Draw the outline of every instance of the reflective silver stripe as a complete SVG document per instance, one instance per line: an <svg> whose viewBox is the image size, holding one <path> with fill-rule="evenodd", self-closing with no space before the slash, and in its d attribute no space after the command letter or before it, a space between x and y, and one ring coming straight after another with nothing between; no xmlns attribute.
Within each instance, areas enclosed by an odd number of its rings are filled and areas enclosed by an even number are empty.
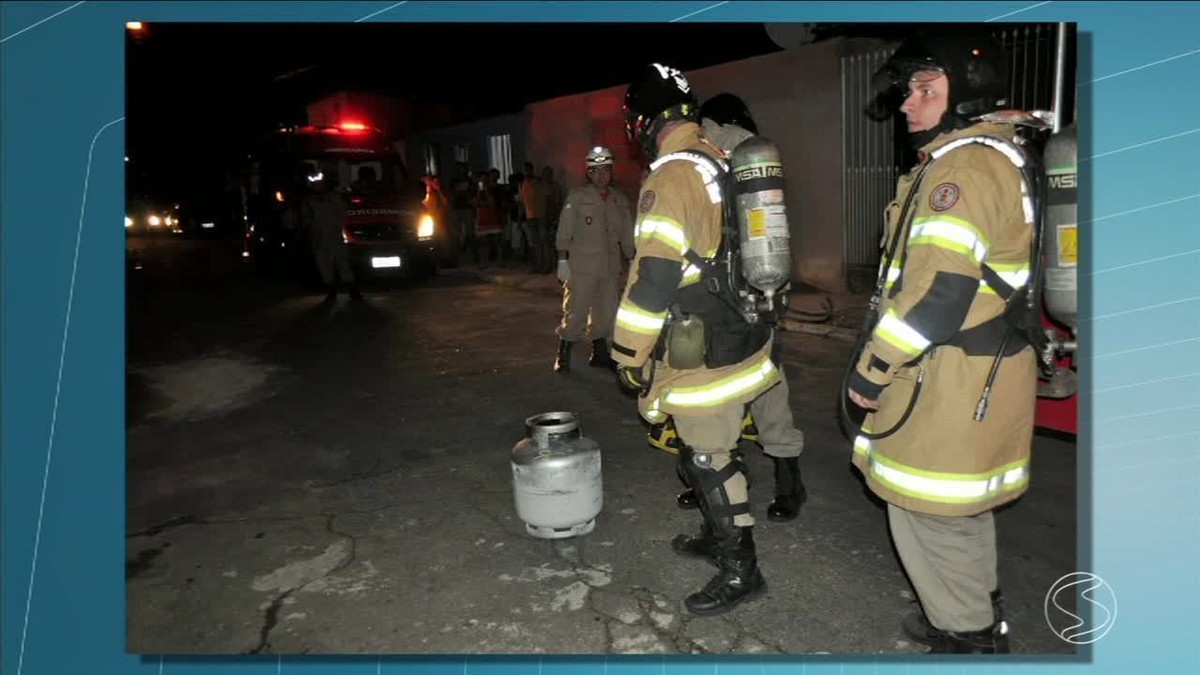
<svg viewBox="0 0 1200 675"><path fill-rule="evenodd" d="M950 142L931 153L932 159L937 159L954 149L975 143L982 143L999 151L1009 159L1011 163L1019 169L1023 169L1027 163L1021 153L1012 143L987 136L973 136ZM1028 191L1024 174L1021 174L1022 206L1026 224L1033 224L1034 216L1032 201Z"/></svg>
<svg viewBox="0 0 1200 675"><path fill-rule="evenodd" d="M651 172L668 161L679 160L685 160L691 162L701 176L710 200L713 204L722 203L722 197L720 185L716 181L718 174L714 169L712 165L696 157L690 153L676 152L664 156L658 159L650 165ZM728 169L726 163L718 159L712 159L723 171Z"/></svg>
<svg viewBox="0 0 1200 675"><path fill-rule="evenodd" d="M910 468L882 456L872 451L870 440L860 435L854 440L854 453L867 457L871 473L880 480L903 494L933 502L948 503L967 503L983 501L1005 491L1018 487L1029 479L1029 469L1027 461L989 476L985 475L966 477L957 477L953 474L924 471Z"/></svg>
<svg viewBox="0 0 1200 675"><path fill-rule="evenodd" d="M894 309L889 309L879 322L875 332L886 341L910 356L916 356L924 352L931 344L930 340L899 318Z"/></svg>
<svg viewBox="0 0 1200 675"><path fill-rule="evenodd" d="M943 242L955 245L971 255L976 263L983 263L988 256L989 245L976 228L965 220L948 216L916 219L909 237L909 243L921 243L923 239L935 243Z"/></svg>
<svg viewBox="0 0 1200 675"><path fill-rule="evenodd" d="M654 161L650 166L651 171L655 170L662 165L669 161L680 160L680 159L689 161L698 166L703 167L705 172L715 177L717 173L713 172L712 166L699 159L692 154L687 152L675 152L663 156ZM716 164L723 170L727 170L727 164L722 160L714 158L710 158L712 162Z"/></svg>
<svg viewBox="0 0 1200 675"><path fill-rule="evenodd" d="M936 160L954 149L975 143L982 143L1000 151L1018 168L1024 168L1025 164L1024 156L1009 142L986 136L973 136L952 141L938 149L931 152L932 158Z"/></svg>
<svg viewBox="0 0 1200 675"><path fill-rule="evenodd" d="M666 312L659 314L654 314L628 306L623 303L618 310L615 321L617 325L624 327L633 332L650 335L655 335L661 330L666 318Z"/></svg>
<svg viewBox="0 0 1200 675"><path fill-rule="evenodd" d="M900 279L902 271L902 267L898 265L892 264L887 270L885 282L885 288L889 288Z"/></svg>
<svg viewBox="0 0 1200 675"><path fill-rule="evenodd" d="M1007 283L1014 289L1018 289L1027 284L1030 278L1031 272L1027 265L1024 269L1006 270L996 269L994 265L993 268L997 275ZM990 293L996 293L995 289L991 288L983 278L980 281L981 292Z"/></svg>
<svg viewBox="0 0 1200 675"><path fill-rule="evenodd" d="M657 398L650 403L645 412L646 419L652 423L656 423L664 421L668 416L660 411L660 400Z"/></svg>
<svg viewBox="0 0 1200 675"><path fill-rule="evenodd" d="M771 377L775 371L775 367L769 358L764 357L761 363L750 369L711 384L679 390L672 390L665 394L665 402L672 405L695 407L715 405L746 392L761 384Z"/></svg>
<svg viewBox="0 0 1200 675"><path fill-rule="evenodd" d="M654 237L669 243L678 248L681 255L689 249L689 243L683 228L673 221L650 217L646 217L635 228L635 239L639 240L645 237Z"/></svg>

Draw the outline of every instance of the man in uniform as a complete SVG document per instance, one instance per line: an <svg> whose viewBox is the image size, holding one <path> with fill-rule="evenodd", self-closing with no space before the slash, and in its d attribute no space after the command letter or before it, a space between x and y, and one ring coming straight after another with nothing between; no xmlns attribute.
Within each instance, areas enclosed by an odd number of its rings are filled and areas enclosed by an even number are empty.
<svg viewBox="0 0 1200 675"><path fill-rule="evenodd" d="M560 215L556 241L558 278L564 282L563 317L557 331L559 338L558 355L554 365L555 372L568 373L572 343L582 340L586 328L593 339L589 366L616 369L609 353L608 340L611 336L617 308L621 263L634 257L632 211L625 194L611 187L614 158L608 148L596 146L586 155L587 183L569 194Z"/></svg>
<svg viewBox="0 0 1200 675"><path fill-rule="evenodd" d="M333 177L334 167L319 172L315 177L310 177L314 191L304 197L300 209L300 221L308 234L318 269L327 291L325 301L331 302L337 299L337 280L348 285L352 299L361 299L356 278L350 265L349 254L343 236L343 227L349 206L347 197L336 190Z"/></svg>
<svg viewBox="0 0 1200 675"><path fill-rule="evenodd" d="M780 371L780 396L759 397L749 406L743 421L742 440L757 443L774 463L775 496L767 509L767 519L780 522L794 520L808 497L801 478L799 459L804 443L804 433L796 427L789 402L789 389L780 358L777 354L772 357ZM758 133L757 126L745 102L733 93L720 93L705 101L700 108L702 136L722 150L726 159L740 143ZM651 426L649 436L651 445L672 453L679 452L678 436L672 420ZM677 496L678 507L685 509L699 508L695 492L689 488ZM756 417L771 421L760 428L755 422ZM763 410L764 406L782 404L780 410ZM680 479L686 482L681 472Z"/></svg>
<svg viewBox="0 0 1200 675"><path fill-rule="evenodd" d="M996 121L1007 91L1006 54L992 39L935 35L906 41L876 75L884 90L900 88L911 141L919 151L919 165L898 181L896 200L888 209L887 242L899 232L901 240L887 271L888 289L878 309L879 318L851 374L848 396L868 413L854 444L853 461L874 493L886 501L892 538L923 609L902 623L912 637L941 653L1007 653L1007 625L1000 613L994 509L1021 496L1028 487L1037 380L1037 356L1027 342L1011 334L987 399L981 399L1007 332L1004 296L1029 284L1034 217L1033 185L1026 185L1020 167L1030 159L1015 144L1016 126ZM883 435L898 425L918 390L911 416L890 435ZM908 210L901 209L915 189Z"/></svg>
<svg viewBox="0 0 1200 675"><path fill-rule="evenodd" d="M622 386L639 393L638 413L652 425L672 416L681 441L680 468L697 497L704 523L698 536L678 535L671 544L677 552L711 557L720 571L700 590L685 598L685 607L695 615L716 615L765 592L766 583L757 563L745 467L736 452L746 405L762 396L779 396L779 371L771 359L773 336L769 327L749 324L709 289L705 270L722 246L723 197L719 175L722 151L700 137L699 105L685 76L675 68L655 63L626 89L625 108L627 133L653 163L639 195L635 232L637 251L618 310L612 350Z"/></svg>

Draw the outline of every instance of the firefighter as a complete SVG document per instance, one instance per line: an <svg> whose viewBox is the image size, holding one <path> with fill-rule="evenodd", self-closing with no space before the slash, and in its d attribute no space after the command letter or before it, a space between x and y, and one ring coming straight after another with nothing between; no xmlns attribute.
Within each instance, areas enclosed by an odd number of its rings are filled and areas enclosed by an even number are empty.
<svg viewBox="0 0 1200 675"><path fill-rule="evenodd" d="M680 554L707 556L718 565L718 573L701 589L685 598L685 607L695 615L715 615L764 593L767 585L758 565L753 535L754 518L747 494L747 471L736 450L746 406L761 396L778 396L779 371L771 359L773 336L768 327L750 324L707 287L704 272L722 244L723 191L715 168L723 152L700 137L699 105L685 76L675 68L652 63L625 93L626 134L652 162L638 199L635 233L636 253L617 313L612 352L618 364L618 380L625 389L638 392L638 413L651 425L672 418L681 443L680 470L697 497L703 522L698 535L678 535L671 545Z"/></svg>
<svg viewBox="0 0 1200 675"><path fill-rule="evenodd" d="M781 401L789 402L789 388L778 354L774 359L780 370L779 396L761 397L748 407L742 425L741 439L758 444L774 464L775 496L767 509L768 519L781 522L795 519L808 496L800 476L799 458L804 444L804 433L797 428L789 404L776 411L764 411L761 407ZM739 143L758 133L757 126L745 102L732 93L721 93L710 98L701 105L700 110L703 137L722 150L726 158ZM649 435L651 445L674 453L678 452L678 435L670 419L664 423L652 425ZM679 508L693 509L699 506L695 493L689 488L676 496ZM760 430L754 421L756 416L771 420L772 424ZM679 479L686 481L681 473Z"/></svg>
<svg viewBox="0 0 1200 675"><path fill-rule="evenodd" d="M620 290L619 279L622 264L633 258L633 233L632 210L626 195L611 186L614 161L612 153L606 147L596 146L586 156L587 184L571 191L561 211L555 245L557 250L557 276L564 284L563 315L557 330L559 338L558 354L554 366L554 372L568 373L572 344L582 340L586 329L593 340L589 366L614 369L616 365L609 353L608 341L612 333Z"/></svg>
<svg viewBox="0 0 1200 675"><path fill-rule="evenodd" d="M335 189L332 167L309 177L314 190L304 197L300 210L301 223L308 234L316 263L327 292L325 299L328 303L337 299L338 281L348 286L352 299L359 301L362 297L356 279L350 264L349 253L343 238L343 227L349 206L347 197Z"/></svg>
<svg viewBox="0 0 1200 675"><path fill-rule="evenodd" d="M1004 653L1009 650L1007 625L1000 610L994 509L1020 497L1028 488L1037 378L1036 354L1029 344L1012 336L1003 316L1005 294L1029 284L1036 209L1034 187L1024 183L1015 125L980 118L1004 108L1007 90L1007 58L1002 47L990 38L933 34L905 41L876 75L876 82L901 105L912 146L918 150L918 166L898 180L896 199L887 211L886 242L901 233L886 273L887 284L875 327L866 336L848 378L848 397L867 412L853 449L853 465L864 475L868 488L886 502L892 539L923 610L902 621L906 633L940 653ZM981 395L997 363L984 417L979 421ZM902 207L921 175L907 212ZM909 418L901 423L916 394Z"/></svg>

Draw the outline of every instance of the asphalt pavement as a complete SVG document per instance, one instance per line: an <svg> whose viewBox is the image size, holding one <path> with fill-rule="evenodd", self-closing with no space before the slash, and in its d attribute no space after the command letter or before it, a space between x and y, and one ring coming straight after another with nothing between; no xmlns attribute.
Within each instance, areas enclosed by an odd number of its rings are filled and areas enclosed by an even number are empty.
<svg viewBox="0 0 1200 675"><path fill-rule="evenodd" d="M699 527L698 514L675 508L674 457L649 446L633 400L618 389L611 373L586 366L587 348L577 349L571 375L552 373L561 290L554 278L507 268L445 270L429 281L368 285L364 302L322 303L320 293L253 277L221 243L174 242L146 251L144 268L130 271L128 298L127 649L146 654L349 653L920 653L898 628L913 599L889 541L884 512L849 465L850 443L838 429L834 402L852 340L856 299L831 296L838 317L782 335L793 408L807 439L802 465L810 497L799 519L785 524L766 521L772 466L759 451L748 454L761 564L769 586L767 597L715 618L691 617L681 599L707 582L713 568L674 555L668 540ZM1068 441L1037 437L1030 494L998 515L1002 580L1018 652L1063 656L1075 648L1055 637L1043 618L1044 596L1056 579L1076 569L1076 447ZM593 533L568 540L531 538L515 511L510 456L529 416L551 411L574 411L603 454L603 507ZM822 294L808 291L795 302L823 305Z"/></svg>

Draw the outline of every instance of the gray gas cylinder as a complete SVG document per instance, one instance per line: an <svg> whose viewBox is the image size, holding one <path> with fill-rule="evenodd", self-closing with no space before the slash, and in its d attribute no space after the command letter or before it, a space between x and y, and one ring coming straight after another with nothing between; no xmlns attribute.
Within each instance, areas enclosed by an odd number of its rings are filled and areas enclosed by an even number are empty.
<svg viewBox="0 0 1200 675"><path fill-rule="evenodd" d="M518 517L525 522L527 533L538 538L555 539L584 535L592 531L603 504L600 446L595 441L582 436L578 414L566 412L547 412L526 419L527 437L519 441L512 450L511 463L515 504Z"/></svg>

